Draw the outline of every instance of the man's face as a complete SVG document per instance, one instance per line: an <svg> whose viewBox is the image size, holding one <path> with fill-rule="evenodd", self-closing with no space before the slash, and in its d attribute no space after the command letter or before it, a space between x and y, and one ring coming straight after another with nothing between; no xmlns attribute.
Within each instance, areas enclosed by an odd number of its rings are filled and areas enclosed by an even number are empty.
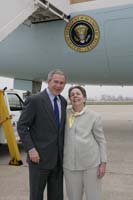
<svg viewBox="0 0 133 200"><path fill-rule="evenodd" d="M51 80L48 81L48 87L52 94L56 96L60 94L63 90L65 86L65 79L64 75L56 74L54 74Z"/></svg>

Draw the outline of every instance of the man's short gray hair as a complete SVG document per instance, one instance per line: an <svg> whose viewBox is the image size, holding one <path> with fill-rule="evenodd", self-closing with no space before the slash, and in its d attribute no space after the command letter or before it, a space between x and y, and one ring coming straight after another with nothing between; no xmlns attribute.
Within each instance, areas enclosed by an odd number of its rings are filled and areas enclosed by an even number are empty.
<svg viewBox="0 0 133 200"><path fill-rule="evenodd" d="M56 74L63 75L65 78L65 82L66 80L66 76L64 72L58 69L54 70L53 70L48 73L47 81L50 81L52 78L54 74Z"/></svg>

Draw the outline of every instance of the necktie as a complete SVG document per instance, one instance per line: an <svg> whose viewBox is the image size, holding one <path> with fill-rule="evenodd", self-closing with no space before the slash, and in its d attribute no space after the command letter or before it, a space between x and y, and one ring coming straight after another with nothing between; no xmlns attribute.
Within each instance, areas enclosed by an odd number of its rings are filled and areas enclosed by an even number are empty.
<svg viewBox="0 0 133 200"><path fill-rule="evenodd" d="M55 96L54 99L54 110L56 121L56 122L58 129L60 125L59 114L59 108L57 102L57 96Z"/></svg>

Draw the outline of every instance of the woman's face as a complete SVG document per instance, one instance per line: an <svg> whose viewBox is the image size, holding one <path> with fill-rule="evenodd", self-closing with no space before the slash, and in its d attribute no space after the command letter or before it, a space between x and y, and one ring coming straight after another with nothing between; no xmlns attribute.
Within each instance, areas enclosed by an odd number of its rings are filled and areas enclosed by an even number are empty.
<svg viewBox="0 0 133 200"><path fill-rule="evenodd" d="M70 99L72 106L79 106L83 105L84 106L86 99L83 95L81 91L77 88L76 88L72 89L72 90L70 94Z"/></svg>

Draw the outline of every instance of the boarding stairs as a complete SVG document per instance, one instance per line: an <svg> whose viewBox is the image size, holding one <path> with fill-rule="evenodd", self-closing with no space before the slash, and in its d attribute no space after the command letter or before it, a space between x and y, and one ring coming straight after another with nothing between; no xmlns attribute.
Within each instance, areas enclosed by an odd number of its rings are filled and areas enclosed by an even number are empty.
<svg viewBox="0 0 133 200"><path fill-rule="evenodd" d="M34 23L52 20L61 18L66 20L69 16L69 0L9 0L3 0L1 1L0 12L0 42L4 39L20 25L20 24L29 22Z"/></svg>

